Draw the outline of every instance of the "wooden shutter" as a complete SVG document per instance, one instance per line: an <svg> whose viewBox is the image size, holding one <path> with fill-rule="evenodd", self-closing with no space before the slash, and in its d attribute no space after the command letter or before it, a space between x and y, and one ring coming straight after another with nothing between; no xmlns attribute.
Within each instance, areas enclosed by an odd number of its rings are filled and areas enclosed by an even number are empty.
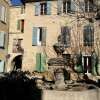
<svg viewBox="0 0 100 100"><path fill-rule="evenodd" d="M41 72L44 72L46 69L46 56L42 54L41 55Z"/></svg>
<svg viewBox="0 0 100 100"><path fill-rule="evenodd" d="M51 1L47 1L47 15L51 15Z"/></svg>
<svg viewBox="0 0 100 100"><path fill-rule="evenodd" d="M41 72L41 53L36 53L36 71Z"/></svg>
<svg viewBox="0 0 100 100"><path fill-rule="evenodd" d="M84 46L92 46L92 45L94 41L94 27L89 25L85 26L84 27Z"/></svg>
<svg viewBox="0 0 100 100"><path fill-rule="evenodd" d="M21 20L18 20L17 23L17 30L20 30L21 24Z"/></svg>
<svg viewBox="0 0 100 100"><path fill-rule="evenodd" d="M5 34L6 33L2 32L0 34L0 47L3 48L4 48L5 40Z"/></svg>
<svg viewBox="0 0 100 100"><path fill-rule="evenodd" d="M0 4L0 19L1 21L2 10L2 6Z"/></svg>
<svg viewBox="0 0 100 100"><path fill-rule="evenodd" d="M40 2L36 2L35 5L35 14L36 16L40 15L40 11L41 7L40 6Z"/></svg>
<svg viewBox="0 0 100 100"><path fill-rule="evenodd" d="M76 4L74 0L71 0L71 11L73 14L76 10Z"/></svg>
<svg viewBox="0 0 100 100"><path fill-rule="evenodd" d="M45 46L46 44L46 28L42 28L42 45Z"/></svg>
<svg viewBox="0 0 100 100"><path fill-rule="evenodd" d="M90 32L89 31L87 26L84 26L84 46L87 46L89 41L88 40L88 36L86 35Z"/></svg>
<svg viewBox="0 0 100 100"><path fill-rule="evenodd" d="M36 71L40 72L44 72L46 69L46 56L40 53L36 53Z"/></svg>
<svg viewBox="0 0 100 100"><path fill-rule="evenodd" d="M4 60L1 60L0 63L0 72L3 72L4 70Z"/></svg>
<svg viewBox="0 0 100 100"><path fill-rule="evenodd" d="M63 2L62 0L58 0L57 5L57 13L58 15L61 14L62 10L62 6Z"/></svg>
<svg viewBox="0 0 100 100"><path fill-rule="evenodd" d="M38 28L37 27L33 27L33 31L32 38L32 45L35 46L37 45L37 32Z"/></svg>
<svg viewBox="0 0 100 100"><path fill-rule="evenodd" d="M62 43L67 47L71 46L70 45L70 35L71 31L70 33L70 28L66 26L62 27L61 26L61 31Z"/></svg>
<svg viewBox="0 0 100 100"><path fill-rule="evenodd" d="M80 1L79 4L80 11L83 12L85 11L85 3L82 1Z"/></svg>
<svg viewBox="0 0 100 100"><path fill-rule="evenodd" d="M6 10L4 6L1 6L1 19L0 17L1 21L5 22L5 10Z"/></svg>

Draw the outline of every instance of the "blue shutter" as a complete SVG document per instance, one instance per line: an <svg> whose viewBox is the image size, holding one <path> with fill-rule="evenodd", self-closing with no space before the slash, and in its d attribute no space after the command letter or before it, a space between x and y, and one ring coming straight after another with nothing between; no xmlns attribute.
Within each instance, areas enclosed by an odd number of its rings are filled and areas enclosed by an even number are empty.
<svg viewBox="0 0 100 100"><path fill-rule="evenodd" d="M71 0L71 11L73 14L76 10L76 4L74 0Z"/></svg>
<svg viewBox="0 0 100 100"><path fill-rule="evenodd" d="M2 32L0 34L0 47L3 48L4 48L5 38L5 34L6 33Z"/></svg>
<svg viewBox="0 0 100 100"><path fill-rule="evenodd" d="M33 27L33 31L32 38L32 45L35 46L37 45L37 32L38 28L37 27Z"/></svg>
<svg viewBox="0 0 100 100"><path fill-rule="evenodd" d="M40 15L40 2L36 2L35 5L35 14L36 16Z"/></svg>
<svg viewBox="0 0 100 100"><path fill-rule="evenodd" d="M85 6L84 2L80 1L79 3L79 7L82 12L85 11Z"/></svg>
<svg viewBox="0 0 100 100"><path fill-rule="evenodd" d="M4 61L2 59L0 62L0 72L3 72L4 70Z"/></svg>
<svg viewBox="0 0 100 100"><path fill-rule="evenodd" d="M62 10L62 5L63 1L62 0L58 0L57 5L57 13L58 15L61 14Z"/></svg>
<svg viewBox="0 0 100 100"><path fill-rule="evenodd" d="M47 1L47 15L51 15L51 1Z"/></svg>

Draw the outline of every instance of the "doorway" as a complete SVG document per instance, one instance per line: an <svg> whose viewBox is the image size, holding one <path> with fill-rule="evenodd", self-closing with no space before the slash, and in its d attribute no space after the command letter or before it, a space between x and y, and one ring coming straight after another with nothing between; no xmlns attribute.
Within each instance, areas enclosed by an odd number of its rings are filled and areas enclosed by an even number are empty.
<svg viewBox="0 0 100 100"><path fill-rule="evenodd" d="M92 60L91 56L83 56L83 62L84 60L83 65L84 74L85 73L91 73L92 71Z"/></svg>
<svg viewBox="0 0 100 100"><path fill-rule="evenodd" d="M22 57L24 56L21 55L16 56L12 61L12 64L13 70L17 70L20 69L21 71L22 67Z"/></svg>

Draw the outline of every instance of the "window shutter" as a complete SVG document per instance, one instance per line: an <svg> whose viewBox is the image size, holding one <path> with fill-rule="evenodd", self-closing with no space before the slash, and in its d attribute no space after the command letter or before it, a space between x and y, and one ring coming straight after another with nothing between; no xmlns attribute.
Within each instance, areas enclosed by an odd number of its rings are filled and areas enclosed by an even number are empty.
<svg viewBox="0 0 100 100"><path fill-rule="evenodd" d="M4 72L4 60L1 60L0 63L0 72Z"/></svg>
<svg viewBox="0 0 100 100"><path fill-rule="evenodd" d="M18 20L17 23L17 30L20 30L21 24L21 20Z"/></svg>
<svg viewBox="0 0 100 100"><path fill-rule="evenodd" d="M36 53L36 71L41 72L41 53Z"/></svg>
<svg viewBox="0 0 100 100"><path fill-rule="evenodd" d="M70 35L71 31L69 27L66 27L66 40L67 44L66 42L66 47L69 47L70 45Z"/></svg>
<svg viewBox="0 0 100 100"><path fill-rule="evenodd" d="M0 4L0 19L1 21L2 10L2 6Z"/></svg>
<svg viewBox="0 0 100 100"><path fill-rule="evenodd" d="M67 47L71 46L70 45L70 32L71 34L69 27L65 26L61 28L62 38L62 43Z"/></svg>
<svg viewBox="0 0 100 100"><path fill-rule="evenodd" d="M5 21L5 7L3 6L1 6L1 18L0 18L4 23Z"/></svg>
<svg viewBox="0 0 100 100"><path fill-rule="evenodd" d="M0 34L0 47L3 48L4 48L5 38L5 34L6 33L2 32Z"/></svg>
<svg viewBox="0 0 100 100"><path fill-rule="evenodd" d="M42 28L42 45L45 46L46 44L46 28Z"/></svg>
<svg viewBox="0 0 100 100"><path fill-rule="evenodd" d="M71 12L74 13L75 13L76 9L76 4L74 0L71 0Z"/></svg>
<svg viewBox="0 0 100 100"><path fill-rule="evenodd" d="M94 40L94 27L89 25L85 26L84 27L84 45L87 46L91 46L93 44Z"/></svg>
<svg viewBox="0 0 100 100"><path fill-rule="evenodd" d="M58 15L61 14L62 10L62 6L63 2L62 0L58 0L57 5L57 13Z"/></svg>
<svg viewBox="0 0 100 100"><path fill-rule="evenodd" d="M91 26L91 37L92 45L94 42L94 28L95 27Z"/></svg>
<svg viewBox="0 0 100 100"><path fill-rule="evenodd" d="M46 56L42 54L41 55L41 72L44 72L46 69Z"/></svg>
<svg viewBox="0 0 100 100"><path fill-rule="evenodd" d="M32 40L32 45L35 46L37 45L37 32L38 28L37 27L33 27L33 31Z"/></svg>
<svg viewBox="0 0 100 100"><path fill-rule="evenodd" d="M51 15L51 1L47 1L47 15Z"/></svg>
<svg viewBox="0 0 100 100"><path fill-rule="evenodd" d="M84 26L84 45L87 46L88 44L87 45L88 41L88 36L87 36L89 32L88 28L86 27L88 26Z"/></svg>
<svg viewBox="0 0 100 100"><path fill-rule="evenodd" d="M81 1L80 0L79 5L80 11L83 12L85 11L85 3Z"/></svg>
<svg viewBox="0 0 100 100"><path fill-rule="evenodd" d="M36 2L35 5L35 14L36 16L40 15L40 2Z"/></svg>

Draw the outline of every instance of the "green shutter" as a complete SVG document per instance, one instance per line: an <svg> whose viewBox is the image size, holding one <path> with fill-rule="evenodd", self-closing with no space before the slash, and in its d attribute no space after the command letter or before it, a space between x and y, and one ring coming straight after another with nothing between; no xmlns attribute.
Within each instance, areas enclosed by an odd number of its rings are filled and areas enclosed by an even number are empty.
<svg viewBox="0 0 100 100"><path fill-rule="evenodd" d="M46 56L42 54L41 55L41 72L44 72L46 69Z"/></svg>
<svg viewBox="0 0 100 100"><path fill-rule="evenodd" d="M51 1L47 1L47 15L51 15Z"/></svg>
<svg viewBox="0 0 100 100"><path fill-rule="evenodd" d="M4 70L4 60L1 60L0 63L0 72L3 72Z"/></svg>
<svg viewBox="0 0 100 100"><path fill-rule="evenodd" d="M41 53L36 53L36 71L41 72Z"/></svg>
<svg viewBox="0 0 100 100"><path fill-rule="evenodd" d="M57 13L58 15L61 14L62 10L62 5L63 1L62 0L58 0L57 5Z"/></svg>
<svg viewBox="0 0 100 100"><path fill-rule="evenodd" d="M40 53L37 53L36 56L36 71L40 72L44 72L46 69L46 56Z"/></svg>
<svg viewBox="0 0 100 100"><path fill-rule="evenodd" d="M38 27L33 27L33 31L32 38L32 46L36 46L37 44L37 33Z"/></svg>
<svg viewBox="0 0 100 100"><path fill-rule="evenodd" d="M43 28L42 31L42 45L45 46L46 44L46 28Z"/></svg>
<svg viewBox="0 0 100 100"><path fill-rule="evenodd" d="M3 48L4 48L5 40L5 34L6 33L2 32L0 34L0 47Z"/></svg>
<svg viewBox="0 0 100 100"><path fill-rule="evenodd" d="M21 20L18 20L17 23L17 30L21 30L20 29L21 25L20 27L21 23Z"/></svg>
<svg viewBox="0 0 100 100"><path fill-rule="evenodd" d="M40 2L36 2L35 5L35 14L36 16L40 15Z"/></svg>
<svg viewBox="0 0 100 100"><path fill-rule="evenodd" d="M74 0L71 0L71 11L73 14L76 10L76 4Z"/></svg>

